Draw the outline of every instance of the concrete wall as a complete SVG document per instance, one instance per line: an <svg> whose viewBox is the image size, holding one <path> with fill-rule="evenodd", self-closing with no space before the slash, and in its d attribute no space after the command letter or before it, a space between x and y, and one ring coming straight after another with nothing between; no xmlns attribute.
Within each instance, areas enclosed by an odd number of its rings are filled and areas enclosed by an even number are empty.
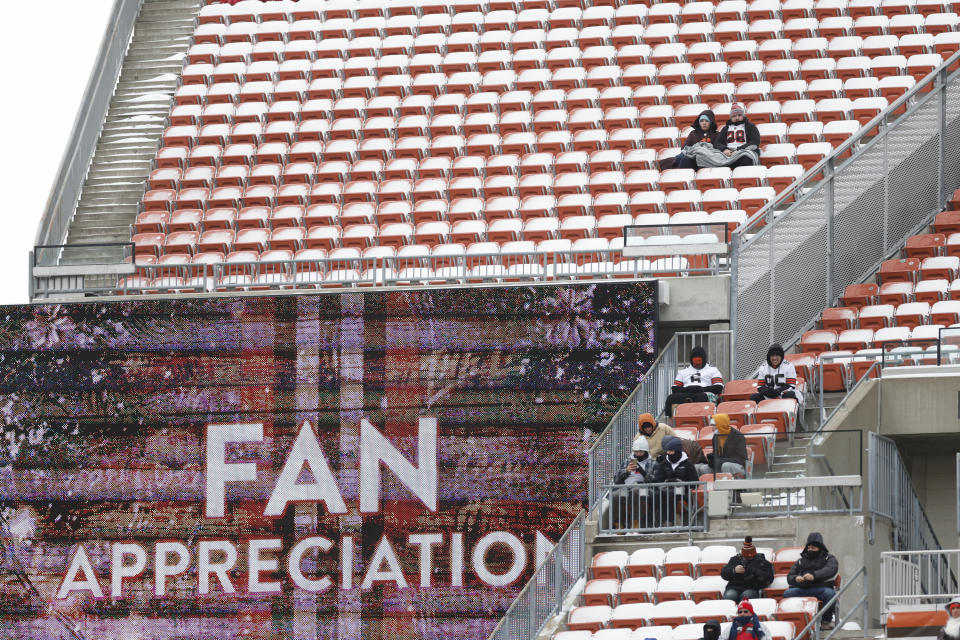
<svg viewBox="0 0 960 640"><path fill-rule="evenodd" d="M664 278L660 280L660 324L674 326L678 328L704 328L708 324L729 321L730 275L720 275L689 278Z"/></svg>

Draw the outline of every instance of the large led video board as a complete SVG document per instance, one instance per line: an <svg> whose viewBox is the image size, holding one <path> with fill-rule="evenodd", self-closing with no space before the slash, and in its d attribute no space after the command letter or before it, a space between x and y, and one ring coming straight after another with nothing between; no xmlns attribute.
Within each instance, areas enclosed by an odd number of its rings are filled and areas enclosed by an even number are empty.
<svg viewBox="0 0 960 640"><path fill-rule="evenodd" d="M73 638L107 640L484 638L581 507L586 491L586 449L643 375L655 355L656 283L625 283L430 289L4 307L0 317L0 639Z"/></svg>

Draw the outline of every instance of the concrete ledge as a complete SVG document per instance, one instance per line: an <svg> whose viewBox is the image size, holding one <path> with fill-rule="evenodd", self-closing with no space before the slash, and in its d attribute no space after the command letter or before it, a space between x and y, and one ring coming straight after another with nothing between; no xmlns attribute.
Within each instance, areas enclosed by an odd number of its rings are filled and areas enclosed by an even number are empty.
<svg viewBox="0 0 960 640"><path fill-rule="evenodd" d="M905 366L887 367L881 368L881 377L885 379L892 378L899 378L923 376L924 377L951 377L960 376L960 365L919 365L917 366Z"/></svg>
<svg viewBox="0 0 960 640"><path fill-rule="evenodd" d="M669 256L702 255L706 254L717 255L727 255L730 246L725 243L672 243L668 244L650 244L628 245L623 248L624 257Z"/></svg>
<svg viewBox="0 0 960 640"><path fill-rule="evenodd" d="M135 266L131 263L115 263L113 264L97 265L93 264L85 265L34 266L30 269L32 277L55 277L72 276L95 275L131 275L135 273Z"/></svg>

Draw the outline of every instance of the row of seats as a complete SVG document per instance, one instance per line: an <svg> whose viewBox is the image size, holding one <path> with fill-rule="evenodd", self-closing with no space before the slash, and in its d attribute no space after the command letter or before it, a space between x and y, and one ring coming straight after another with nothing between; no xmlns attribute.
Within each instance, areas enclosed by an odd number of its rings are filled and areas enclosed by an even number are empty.
<svg viewBox="0 0 960 640"><path fill-rule="evenodd" d="M677 607L670 607L662 614L656 614L647 627L640 608L644 605L621 605L615 609L604 605L577 607L570 611L567 624L568 631L554 635L554 640L571 640L577 636L568 635L572 632L586 632L595 634L591 638L631 638L663 637L658 634L651 636L647 634L648 629L666 628L671 630L668 640L697 640L703 636L703 623L713 618L699 616L693 611L684 611ZM803 627L787 620L765 621L764 626L772 640L793 640L795 629ZM798 606L813 607L813 613L803 609L802 615L816 615L816 599L811 603L802 598ZM600 635L604 629L620 629L620 635L613 633ZM730 622L721 622L721 630L729 630ZM696 622L689 621L696 618Z"/></svg>
<svg viewBox="0 0 960 640"><path fill-rule="evenodd" d="M625 551L613 551L596 553L591 561L590 572L593 579L608 578L624 579L628 577L705 576L718 576L722 568L737 551L735 547L728 545L710 545L705 547L691 546L682 546L665 549L658 547L641 548L629 553ZM786 574L799 557L804 547L783 547L775 551L770 548L759 548L757 553L762 553L772 563L777 574Z"/></svg>
<svg viewBox="0 0 960 640"><path fill-rule="evenodd" d="M627 628L613 628L599 629L594 632L587 629L572 631L564 631L554 634L553 640L700 640L703 636L703 624L699 623L678 625L674 627L668 625L641 627L634 630ZM795 633L795 626L789 622L774 621L764 623L771 635L772 640L792 640ZM729 632L730 623L721 623L721 637L726 637Z"/></svg>
<svg viewBox="0 0 960 640"><path fill-rule="evenodd" d="M702 624L711 620L730 623L736 615L737 603L727 600L704 600L697 602L690 600L671 600L657 603L630 603L613 606L605 604L586 605L570 610L567 626L569 630L587 630L596 631L605 627L625 629L634 629L649 626L676 626L684 624ZM788 598L774 603L773 620L790 623L801 629L816 614L818 605L816 598ZM764 598L765 612L769 616L769 599Z"/></svg>
<svg viewBox="0 0 960 640"><path fill-rule="evenodd" d="M890 17L914 13L926 15L951 11L953 4L950 0L806 0L721 0L717 2L661 3L628 3L621 0L607 0L592 3L585 0L426 0L373 1L357 4L324 2L320 0L290 0L263 2L251 0L228 4L213 0L201 9L198 20L200 24L285 20L318 20L380 18L387 19L402 16L422 17L436 15L499 11L515 12L573 9L584 25L611 23L647 23L700 21L704 19L725 20L755 20L780 17L784 19L815 17L819 19L847 16L855 18L878 14Z"/></svg>
<svg viewBox="0 0 960 640"><path fill-rule="evenodd" d="M539 217L600 216L612 214L674 214L703 211L708 212L742 210L751 214L766 205L775 195L774 187L748 187L741 190L732 188L702 191L694 188L665 191L656 189L656 175L645 172L600 172L593 174L571 172L557 175L541 174L517 179L511 176L487 178L422 179L416 182L404 179L319 182L315 184L251 184L247 186L189 187L179 189L152 189L143 196L143 212L172 212L184 210L242 209L246 207L299 207L304 210L312 205L338 206L342 210L356 204L353 217L376 217L380 209L402 210L407 208L386 205L410 204L413 211L420 211L425 219L436 219L444 214L452 221L451 211L462 212L460 219L476 219L475 211L490 223L501 219ZM797 178L786 172L784 180Z"/></svg>

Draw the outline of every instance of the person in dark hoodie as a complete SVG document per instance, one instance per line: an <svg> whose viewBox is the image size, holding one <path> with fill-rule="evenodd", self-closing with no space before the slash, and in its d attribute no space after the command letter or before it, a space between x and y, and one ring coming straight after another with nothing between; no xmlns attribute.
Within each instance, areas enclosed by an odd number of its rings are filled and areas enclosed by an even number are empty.
<svg viewBox="0 0 960 640"><path fill-rule="evenodd" d="M721 632L721 626L719 620L710 620L703 624L703 637L699 640L719 640Z"/></svg>
<svg viewBox="0 0 960 640"><path fill-rule="evenodd" d="M731 426L729 414L718 413L713 415L711 420L715 429L712 441L713 452L706 457L713 473L729 473L735 476L745 477L748 452L745 438L739 430Z"/></svg>
<svg viewBox="0 0 960 640"><path fill-rule="evenodd" d="M751 603L746 598L738 604L737 610L737 614L734 618L726 640L765 640L769 637L755 612Z"/></svg>
<svg viewBox="0 0 960 640"><path fill-rule="evenodd" d="M739 603L742 599L759 598L762 590L771 584L774 578L774 567L762 554L757 552L750 536L746 536L739 554L732 556L727 564L721 570L720 576L728 582L722 598Z"/></svg>
<svg viewBox="0 0 960 640"><path fill-rule="evenodd" d="M751 396L751 400L758 403L765 399L791 398L802 402L801 396L797 391L797 373L793 364L785 359L785 353L783 347L778 344L772 344L768 350L765 363L759 367L757 374L758 379L763 380L763 384L758 388L756 393Z"/></svg>
<svg viewBox="0 0 960 640"><path fill-rule="evenodd" d="M714 146L728 156L732 155L734 151L744 148L751 148L759 154L761 138L758 128L746 118L745 111L742 105L735 102L731 107L730 118L725 126L718 132ZM748 158L741 158L729 165L731 169L740 166L751 166L755 164Z"/></svg>
<svg viewBox="0 0 960 640"><path fill-rule="evenodd" d="M717 128L714 111L708 109L700 113L685 141L684 148L690 147L697 143L704 142L713 144L717 138ZM694 158L689 158L682 152L676 157L674 167L677 168L690 168L697 171L698 167Z"/></svg>
<svg viewBox="0 0 960 640"><path fill-rule="evenodd" d="M816 597L822 607L836 595L832 585L839 569L837 558L828 551L819 532L812 532L808 536L804 550L787 575L787 581L790 586L784 593L784 597ZM823 613L821 629L829 629L833 627L833 606Z"/></svg>
<svg viewBox="0 0 960 640"><path fill-rule="evenodd" d="M658 483L689 482L695 482L699 480L699 475L694 465L685 452L680 438L671 436L664 439L663 444L664 453L657 460L654 476L654 481ZM672 488L662 487L656 499L655 516L659 522L660 526L671 526L676 512L678 494L674 492Z"/></svg>
<svg viewBox="0 0 960 640"><path fill-rule="evenodd" d="M701 346L696 346L690 352L690 365L679 371L672 387L672 393L666 398L665 411L668 417L672 417L674 405L692 402L717 402L719 394L723 393L723 379L720 370L708 363L706 350Z"/></svg>

